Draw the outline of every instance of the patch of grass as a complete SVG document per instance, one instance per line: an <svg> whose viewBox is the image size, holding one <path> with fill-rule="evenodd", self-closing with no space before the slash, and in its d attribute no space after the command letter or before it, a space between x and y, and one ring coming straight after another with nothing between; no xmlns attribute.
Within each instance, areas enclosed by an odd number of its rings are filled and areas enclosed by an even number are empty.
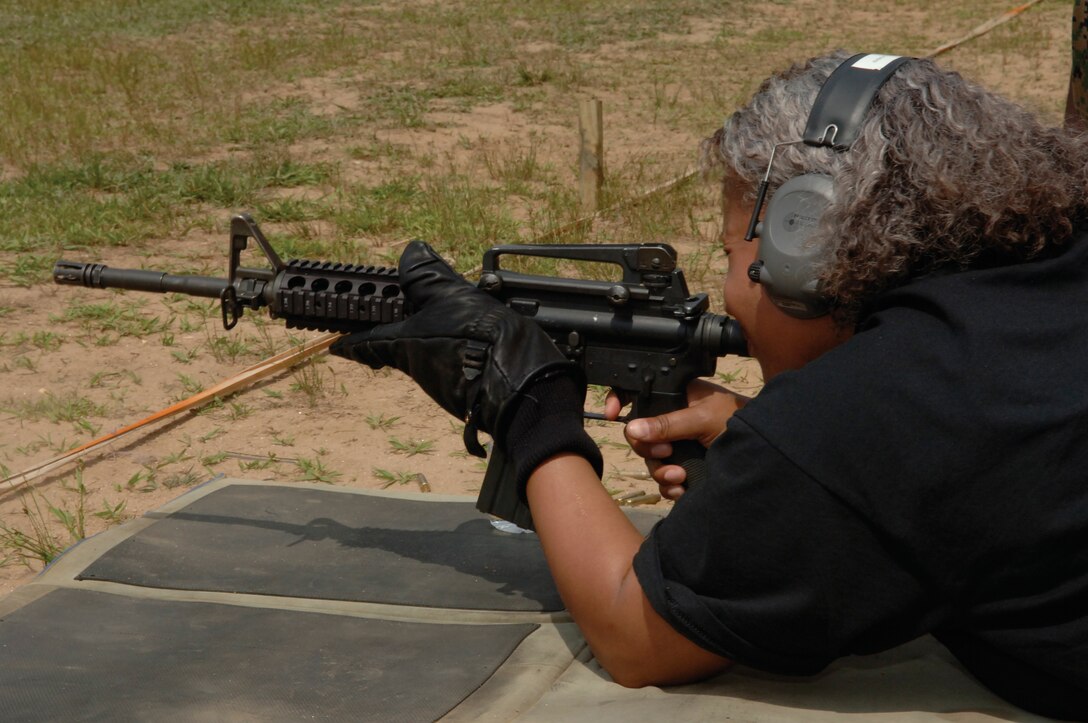
<svg viewBox="0 0 1088 723"><path fill-rule="evenodd" d="M198 394L204 390L204 386L197 380L187 375L180 373L176 375L182 386L182 390L185 395L191 396Z"/></svg>
<svg viewBox="0 0 1088 723"><path fill-rule="evenodd" d="M370 120L392 127L418 129L426 126L425 116L429 108L429 94L410 88L398 87L381 89L371 94L367 101L367 106L370 111Z"/></svg>
<svg viewBox="0 0 1088 723"><path fill-rule="evenodd" d="M86 521L85 504L88 493L82 479L82 471L77 471L75 477L75 486L63 485L63 489L72 492L76 495L76 502L74 508L60 507L48 504L48 509L67 531L71 542L76 542L86 537Z"/></svg>
<svg viewBox="0 0 1088 723"><path fill-rule="evenodd" d="M539 158L538 140L531 136L527 146L514 145L498 148L485 147L481 150L482 162L491 179L501 182L507 193L531 197L534 192L533 184L544 184L555 180L555 170L543 163Z"/></svg>
<svg viewBox="0 0 1088 723"><path fill-rule="evenodd" d="M205 203L227 208L244 207L257 202L262 186L252 174L243 173L238 169L225 164L191 166L178 164L172 168L172 179L176 185L173 191L179 200L194 203Z"/></svg>
<svg viewBox="0 0 1088 723"><path fill-rule="evenodd" d="M346 148L349 158L356 160L390 163L409 160L412 156L412 150L407 146L378 138L377 134L373 134L369 142L365 144L353 145Z"/></svg>
<svg viewBox="0 0 1088 723"><path fill-rule="evenodd" d="M63 549L63 544L52 531L37 499L33 497L29 502L24 498L21 511L24 519L24 526L16 526L5 521L0 521L0 550L3 550L5 560L13 559L26 565L36 562L45 565L53 561Z"/></svg>
<svg viewBox="0 0 1088 723"><path fill-rule="evenodd" d="M349 42L330 43L318 26L333 20L324 12L313 12L334 5L326 0L304 0L298 3L264 0L237 5L188 4L184 7L160 0L141 3L138 12L126 3L94 3L83 6L66 6L64 23L56 22L55 8L44 2L31 0L3 16L4 35L21 41L0 49L0 66L5 72L9 100L0 115L9 131L0 146L0 154L12 159L73 157L102 146L115 147L125 143L143 148L184 148L220 137L239 107L222 99L240 96L258 77L267 81L294 73L299 64L326 63L338 50L345 66L353 61ZM287 33L283 22L304 24ZM216 28L215 35L205 36L204 28Z"/></svg>
<svg viewBox="0 0 1088 723"><path fill-rule="evenodd" d="M190 487L200 482L203 477L201 473L190 468L183 471L172 474L162 480L162 486L167 489L174 489L180 487Z"/></svg>
<svg viewBox="0 0 1088 723"><path fill-rule="evenodd" d="M324 360L316 357L311 357L304 362L292 368L291 373L294 380L290 386L291 390L304 394L310 407L316 406L322 398L328 394L335 388L335 384L329 371L321 366Z"/></svg>
<svg viewBox="0 0 1088 723"><path fill-rule="evenodd" d="M223 462L229 457L228 453L220 451L220 452L202 456L200 462L206 467L212 467Z"/></svg>
<svg viewBox="0 0 1088 723"><path fill-rule="evenodd" d="M295 97L275 100L269 103L257 103L244 108L222 131L223 141L259 148L293 143L303 138L327 137L337 130L339 123L336 117L316 115L311 111L307 99Z"/></svg>
<svg viewBox="0 0 1088 723"><path fill-rule="evenodd" d="M50 433L45 435L39 435L37 439L25 445L15 447L16 451L23 455L28 456L44 448L56 453L60 453L68 450L76 446L74 443L69 443L67 439L62 438L60 442L54 442Z"/></svg>
<svg viewBox="0 0 1088 723"><path fill-rule="evenodd" d="M180 363L185 364L191 363L198 355L198 349L194 347L191 349L175 349L171 350L171 356Z"/></svg>
<svg viewBox="0 0 1088 723"><path fill-rule="evenodd" d="M227 433L227 430L221 427L217 427L198 438L200 442L205 443L217 438Z"/></svg>
<svg viewBox="0 0 1088 723"><path fill-rule="evenodd" d="M19 331L9 338L6 333L0 333L0 347L6 346L19 347L32 346L43 351L55 351L63 342L63 337L54 332L44 331L36 331L31 334Z"/></svg>
<svg viewBox="0 0 1088 723"><path fill-rule="evenodd" d="M239 460L239 467L241 471L260 470L268 469L281 462L274 453L269 453L266 457L257 459L247 459Z"/></svg>
<svg viewBox="0 0 1088 723"><path fill-rule="evenodd" d="M53 423L66 422L78 422L90 416L103 417L107 412L103 406L85 397L79 396L59 396L49 392L31 400L20 400L9 398L0 403L0 410L22 420L31 421L46 420Z"/></svg>
<svg viewBox="0 0 1088 723"><path fill-rule="evenodd" d="M34 166L24 176L0 184L0 231L4 240L0 245L3 250L22 252L19 258L24 272L46 263L36 253L43 249L59 249L76 244L115 246L149 237L156 232L150 220L154 217L170 218L167 201L148 184L148 172L142 164L130 166L124 161L111 162L95 156L81 164L64 163L53 166ZM56 261L53 254L42 255ZM118 169L121 165L128 166L124 171Z"/></svg>
<svg viewBox="0 0 1088 723"><path fill-rule="evenodd" d="M262 222L278 223L315 221L324 217L328 210L323 203L302 198L287 197L274 199L259 203L255 207L255 212Z"/></svg>
<svg viewBox="0 0 1088 723"><path fill-rule="evenodd" d="M17 369L23 369L30 372L37 372L35 361L28 356L22 355L15 358L14 365Z"/></svg>
<svg viewBox="0 0 1088 723"><path fill-rule="evenodd" d="M375 415L368 415L365 419L368 426L374 430L389 430L400 420L400 416L388 416L383 413Z"/></svg>
<svg viewBox="0 0 1088 723"><path fill-rule="evenodd" d="M191 459L192 457L189 453L189 445L187 441L186 444L181 450L167 454L156 464L156 468L160 469L165 466L179 463Z"/></svg>
<svg viewBox="0 0 1088 723"><path fill-rule="evenodd" d="M238 421L249 417L253 411L251 407L239 401L232 401L227 404L228 414L231 421Z"/></svg>
<svg viewBox="0 0 1088 723"><path fill-rule="evenodd" d="M0 183L0 251L15 252L15 259L0 270L0 277L23 287L49 281L52 265L66 248L139 244L149 238L183 234L200 222L209 206L223 208L222 219L235 209L259 206L274 189L320 185L332 178L336 170L328 163L301 163L279 153L259 154L248 159L203 163L175 162L165 168L156 168L149 159L119 154L94 154L84 161L34 166L23 176Z"/></svg>
<svg viewBox="0 0 1088 723"><path fill-rule="evenodd" d="M156 479L156 473L154 469L144 467L142 470L136 472L128 479L124 485L118 485L114 488L119 492L127 491L130 492L150 492L156 490L158 486Z"/></svg>
<svg viewBox="0 0 1088 723"><path fill-rule="evenodd" d="M343 263L361 263L367 261L368 251L364 246L337 234L317 234L307 224L297 223L292 225L289 232L269 234L269 240L280 256L286 259L331 260Z"/></svg>
<svg viewBox="0 0 1088 723"><path fill-rule="evenodd" d="M373 468L372 472L375 477L383 482L381 488L384 489L396 484L403 485L418 478L418 473L410 472L395 472L380 468Z"/></svg>
<svg viewBox="0 0 1088 723"><path fill-rule="evenodd" d="M15 256L14 263L9 267L0 267L0 278L6 278L10 283L24 287L28 287L48 281L51 277L51 270L56 259L49 255L26 253Z"/></svg>
<svg viewBox="0 0 1088 723"><path fill-rule="evenodd" d="M123 385L138 385L142 384L142 380L136 373L131 370L124 370L119 372L97 371L92 374L88 382L88 386L92 388L103 388L110 386L113 388L117 388Z"/></svg>
<svg viewBox="0 0 1088 723"><path fill-rule="evenodd" d="M345 189L334 206L332 220L344 234L384 235L396 238L421 238L429 240L443 253L453 258L459 267L470 267L478 264L484 250L500 242L512 242L518 240L518 226L510 212L505 196L500 189L478 184L464 177L450 177L439 183L424 182L417 178L401 178L373 187L357 187Z"/></svg>
<svg viewBox="0 0 1088 723"><path fill-rule="evenodd" d="M119 337L132 337L141 338L154 334L159 334L166 330L168 322L156 316L143 312L146 301L142 299L134 300L94 302L82 302L74 299L69 302L62 316L53 320L77 322L85 332L104 335L98 338L109 338L109 331Z"/></svg>
<svg viewBox="0 0 1088 723"><path fill-rule="evenodd" d="M300 471L300 479L303 481L315 481L329 484L333 484L338 478L342 477L342 473L329 469L319 457L311 458L306 458L300 457L297 461L297 465Z"/></svg>
<svg viewBox="0 0 1088 723"><path fill-rule="evenodd" d="M399 454L404 454L409 457L421 454L430 454L434 452L434 442L431 440L401 440L397 438L390 438L389 442L392 452Z"/></svg>
<svg viewBox="0 0 1088 723"><path fill-rule="evenodd" d="M124 520L127 516L124 511L127 503L126 500L122 500L116 504L112 504L107 500L103 500L102 509L91 514L111 525L119 523Z"/></svg>
<svg viewBox="0 0 1088 723"><path fill-rule="evenodd" d="M25 490L20 496L23 525L17 525L0 519L0 552L5 560L13 560L29 566L35 563L46 565L52 562L68 545L86 538L86 526L85 504L88 493L82 478L82 469L75 473L74 484L62 483L62 489L77 495L73 506L55 505L42 495L31 489ZM67 533L67 541L63 540L53 529L53 523L58 523Z"/></svg>
<svg viewBox="0 0 1088 723"><path fill-rule="evenodd" d="M173 199L175 203L209 203L226 209L250 207L260 203L266 191L273 188L289 188L323 183L331 177L332 171L329 166L320 164L303 164L284 157L259 157L247 162L232 161L200 164L176 163L157 180L164 185L164 194Z"/></svg>
<svg viewBox="0 0 1088 723"><path fill-rule="evenodd" d="M235 363L239 357L251 356L253 352L248 340L245 336L237 334L218 334L214 336L209 335L206 345L216 362L224 363L228 362Z"/></svg>
<svg viewBox="0 0 1088 723"><path fill-rule="evenodd" d="M74 424L77 429L85 433L89 436L93 438L97 437L102 428L101 425L97 425L84 418L75 421Z"/></svg>

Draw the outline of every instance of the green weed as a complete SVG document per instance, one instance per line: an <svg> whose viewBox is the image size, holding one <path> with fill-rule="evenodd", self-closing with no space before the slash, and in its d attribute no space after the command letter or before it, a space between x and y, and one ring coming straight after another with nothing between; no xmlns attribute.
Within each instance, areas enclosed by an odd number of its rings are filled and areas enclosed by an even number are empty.
<svg viewBox="0 0 1088 723"><path fill-rule="evenodd" d="M183 396L188 397L194 396L200 393L204 390L204 385L197 380L185 374L179 373L177 378L181 385ZM201 409L209 408L214 409L222 406L221 400L215 398Z"/></svg>
<svg viewBox="0 0 1088 723"><path fill-rule="evenodd" d="M185 364L190 364L198 355L198 348L193 348L191 349L175 349L171 350L171 356L180 363Z"/></svg>
<svg viewBox="0 0 1088 723"><path fill-rule="evenodd" d="M365 419L368 426L374 430L389 430L400 420L400 416L387 416L383 413L375 415L368 415Z"/></svg>
<svg viewBox="0 0 1088 723"><path fill-rule="evenodd" d="M330 372L321 366L324 360L320 358L311 357L304 362L294 367L291 372L293 380L290 389L305 395L309 406L313 407L334 388Z"/></svg>
<svg viewBox="0 0 1088 723"><path fill-rule="evenodd" d="M235 401L231 401L227 404L228 414L231 421L238 421L247 418L252 414L253 410L251 407L241 402Z"/></svg>
<svg viewBox="0 0 1088 723"><path fill-rule="evenodd" d="M17 369L23 369L30 372L35 372L37 368L35 361L28 356L22 355L15 358L13 363Z"/></svg>
<svg viewBox="0 0 1088 723"><path fill-rule="evenodd" d="M107 332L112 332L121 338L129 336L139 338L163 332L167 323L158 317L141 313L146 301L142 300L120 302L105 302L83 303L76 300L72 300L59 320L76 322L87 332L101 334Z"/></svg>
<svg viewBox="0 0 1088 723"><path fill-rule="evenodd" d="M395 438L390 438L389 443L393 452L399 454L404 454L407 456L414 456L420 454L431 454L434 450L434 442L430 440L410 440L406 441Z"/></svg>
<svg viewBox="0 0 1088 723"><path fill-rule="evenodd" d="M199 442L205 443L221 436L227 433L227 430L221 427L217 427L212 430L199 437Z"/></svg>
<svg viewBox="0 0 1088 723"><path fill-rule="evenodd" d="M105 416L106 411L103 406L85 397L77 396L58 396L48 392L30 401L9 399L0 403L0 410L21 419L35 421L43 419L53 423L66 422L77 422L89 416Z"/></svg>
<svg viewBox="0 0 1088 723"><path fill-rule="evenodd" d="M201 473L197 472L190 468L184 471L175 473L165 478L162 482L162 486L167 489L174 489L180 487L189 487L201 481L202 477Z"/></svg>
<svg viewBox="0 0 1088 723"><path fill-rule="evenodd" d="M139 385L143 382L138 375L131 370L124 370L119 372L97 371L92 374L87 385L92 388L104 388L108 386L116 388L122 385Z"/></svg>
<svg viewBox="0 0 1088 723"><path fill-rule="evenodd" d="M133 474L127 481L123 487L118 486L118 491L125 490L139 492L151 492L158 488L155 470L145 467L144 469Z"/></svg>
<svg viewBox="0 0 1088 723"><path fill-rule="evenodd" d="M24 497L21 511L27 526L22 529L0 520L0 550L4 550L4 561L13 559L27 565L33 562L48 564L56 558L63 548L63 544L51 530L36 498L28 502Z"/></svg>
<svg viewBox="0 0 1088 723"><path fill-rule="evenodd" d="M403 485L418 478L418 473L410 472L394 472L380 468L373 468L372 472L375 477L383 482L381 488L384 489L396 484Z"/></svg>
<svg viewBox="0 0 1088 723"><path fill-rule="evenodd" d="M318 457L312 458L301 458L300 456L296 463L300 471L300 477L302 481L313 481L332 484L343 475L341 473L327 468L322 460Z"/></svg>
<svg viewBox="0 0 1088 723"><path fill-rule="evenodd" d="M280 462L275 454L269 453L266 457L254 459L239 459L239 467L241 471L262 470L268 469Z"/></svg>
<svg viewBox="0 0 1088 723"><path fill-rule="evenodd" d="M82 478L82 469L75 473L73 486L62 482L62 489L77 495L74 507L55 505L42 495L32 490L26 490L20 496L24 526L18 527L0 519L0 549L5 560L14 560L27 565L38 563L45 565L51 563L67 545L81 540L86 536L85 519L85 502L88 493ZM52 530L51 520L61 525L68 534L68 540L64 541Z"/></svg>
<svg viewBox="0 0 1088 723"><path fill-rule="evenodd" d="M229 456L226 452L220 452L203 456L200 460L201 464L207 467L211 467L221 463L226 460Z"/></svg>
<svg viewBox="0 0 1088 723"><path fill-rule="evenodd" d="M102 509L91 514L103 520L108 524L116 524L124 520L126 516L124 512L126 505L126 500L122 500L116 504L110 504L107 500L103 500Z"/></svg>

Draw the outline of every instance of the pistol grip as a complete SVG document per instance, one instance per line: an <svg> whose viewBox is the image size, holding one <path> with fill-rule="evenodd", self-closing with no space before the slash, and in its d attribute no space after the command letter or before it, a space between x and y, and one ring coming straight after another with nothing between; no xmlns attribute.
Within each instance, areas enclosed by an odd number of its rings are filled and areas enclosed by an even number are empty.
<svg viewBox="0 0 1088 723"><path fill-rule="evenodd" d="M704 482L707 475L705 457L706 449L699 442L692 440L680 440L672 443L673 454L662 462L681 466L685 471L687 475L683 485L685 489L694 487Z"/></svg>

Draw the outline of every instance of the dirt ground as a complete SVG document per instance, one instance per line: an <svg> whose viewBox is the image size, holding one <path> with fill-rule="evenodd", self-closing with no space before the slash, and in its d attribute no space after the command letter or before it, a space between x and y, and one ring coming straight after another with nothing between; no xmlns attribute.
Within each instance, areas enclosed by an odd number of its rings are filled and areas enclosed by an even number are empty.
<svg viewBox="0 0 1088 723"><path fill-rule="evenodd" d="M463 451L459 426L399 373L374 371L321 354L311 364L264 379L221 402L156 423L25 485L0 485L0 513L6 524L28 530L35 516L45 519L61 547L71 540L56 511L82 519L87 536L156 507L203 482L221 475L251 479L318 480L334 485L472 495L479 490L484 465ZM273 323L247 319L230 333L220 329L215 303L45 285L28 288L0 286L0 306L12 310L0 318L8 340L22 339L1 347L0 396L19 412L5 415L0 460L13 475L73 447L134 422L235 374L285 345L286 332ZM962 60L964 73L1032 102L1055 119L1067 81L1068 26L1054 23L1047 52L1020 59L1011 53L994 62ZM497 146L529 132L513 108L500 103L442 117L437 130L421 134L389 132L387 141L427 145L457 164L464 137L486 137ZM224 273L227 238L194 231L151 252L119 248L104 250L95 260L117 267L206 267L209 273ZM135 304L135 319L171 319L170 329L134 336L89 331L62 316L74 296L91 305L108 300ZM627 450L620 425L591 422L590 433L601 443L606 459L605 485L618 496L657 491L640 461ZM641 129L617 119L608 128L606 153L614 159L638 154L645 140ZM542 156L569 167L572 127L534 128ZM350 105L335 79L310 78L292 92L312 96L315 108ZM723 359L718 371L738 391L756 393L761 385L758 369L750 361ZM12 562L0 568L0 596L32 578L41 568ZM681 133L658 141L658 148L674 149L677 157L692 158L696 139ZM235 354L217 339L246 340L249 349ZM592 394L588 407L600 406L600 397ZM315 338L316 334L296 333L292 339ZM60 335L63 343L55 344L46 333Z"/></svg>

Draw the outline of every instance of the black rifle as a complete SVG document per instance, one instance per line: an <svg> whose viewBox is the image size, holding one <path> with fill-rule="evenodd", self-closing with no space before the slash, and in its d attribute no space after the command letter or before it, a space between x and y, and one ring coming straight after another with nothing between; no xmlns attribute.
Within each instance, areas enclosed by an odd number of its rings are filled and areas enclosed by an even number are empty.
<svg viewBox="0 0 1088 723"><path fill-rule="evenodd" d="M629 418L655 416L687 406L686 384L698 377L713 375L719 355L746 355L746 343L736 321L709 312L707 294L690 295L674 249L667 244L622 244L618 245L505 245L485 252L478 286L537 323L566 355L582 367L588 383L612 387L632 403ZM400 290L396 268L302 260L282 261L248 213L232 217L227 279L144 270L110 268L102 264L57 261L53 273L55 283L219 298L224 329L232 329L245 310L267 307L272 318L285 320L287 327L319 331L354 332L406 318L413 311ZM476 508L531 530L532 517L511 483L503 449L493 448ZM519 273L499 267L502 256L529 256L613 264L623 269L621 281L576 280ZM705 476L703 447L694 441L676 443L670 461L686 468L689 484L698 484ZM244 268L239 263L250 238L256 240L271 268Z"/></svg>

